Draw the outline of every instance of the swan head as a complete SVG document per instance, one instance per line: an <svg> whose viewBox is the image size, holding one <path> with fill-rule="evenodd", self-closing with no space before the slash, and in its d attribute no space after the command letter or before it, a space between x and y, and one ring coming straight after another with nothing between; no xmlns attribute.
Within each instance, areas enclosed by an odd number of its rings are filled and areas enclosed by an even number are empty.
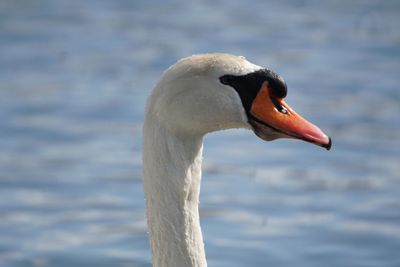
<svg viewBox="0 0 400 267"><path fill-rule="evenodd" d="M165 71L149 98L147 105L147 114L155 119L167 129L178 133L203 135L209 132L232 128L247 128L253 130L256 135L264 140L268 141L280 138L292 138L299 139L319 145L329 150L331 146L331 139L316 126L304 119L285 103L284 99L287 94L287 87L283 78L272 70L251 63L243 57L226 54L205 54L196 55L182 59Z"/></svg>

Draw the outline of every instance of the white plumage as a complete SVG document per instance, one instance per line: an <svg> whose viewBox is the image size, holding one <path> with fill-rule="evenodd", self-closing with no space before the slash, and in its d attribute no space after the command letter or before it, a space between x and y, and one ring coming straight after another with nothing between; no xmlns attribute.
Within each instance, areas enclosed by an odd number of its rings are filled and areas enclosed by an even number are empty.
<svg viewBox="0 0 400 267"><path fill-rule="evenodd" d="M198 206L201 177L201 172L203 137L206 133L229 128L252 128L238 92L228 85L221 83L220 77L227 74L237 76L255 72L263 68L248 62L245 58L224 54L205 54L192 56L179 61L165 72L153 90L148 100L143 131L143 152L144 186L147 208L148 225L152 252L153 265L157 267L202 267L207 266L204 250L204 246L200 227Z"/></svg>

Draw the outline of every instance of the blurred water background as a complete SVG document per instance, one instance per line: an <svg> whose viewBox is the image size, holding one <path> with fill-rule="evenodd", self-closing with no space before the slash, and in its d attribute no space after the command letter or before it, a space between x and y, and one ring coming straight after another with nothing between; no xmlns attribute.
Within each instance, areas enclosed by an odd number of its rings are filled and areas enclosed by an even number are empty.
<svg viewBox="0 0 400 267"><path fill-rule="evenodd" d="M146 230L141 168L141 129L145 99L164 69L181 57L204 52L226 52L245 56L254 63L270 67L285 77L289 87L287 102L333 137L334 145L330 152L299 141L282 140L264 143L247 130L233 130L208 135L205 140L204 169L201 199L202 226L209 266L219 267L260 266L359 266L400 267L400 89L400 1L319 1L315 0L253 1L135 1L121 0L113 1L1 0L0 5L0 267L50 266L55 267L86 266L151 266Z"/></svg>

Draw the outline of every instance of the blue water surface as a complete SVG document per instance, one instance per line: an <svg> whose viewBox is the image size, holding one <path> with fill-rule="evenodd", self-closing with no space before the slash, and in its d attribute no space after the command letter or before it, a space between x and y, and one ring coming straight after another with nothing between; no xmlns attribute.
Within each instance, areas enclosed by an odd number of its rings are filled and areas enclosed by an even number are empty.
<svg viewBox="0 0 400 267"><path fill-rule="evenodd" d="M145 99L163 71L181 57L203 52L226 52L245 56L254 63L272 68L285 77L289 87L287 103L332 136L335 144L330 152L300 141L282 140L265 143L248 130L231 130L208 135L205 140L201 209L202 225L209 267L269 266L400 267L400 75L400 1L319 1L315 0L253 1L121 1L2 0L0 4L0 267L151 266L147 235L141 169L141 128L143 121Z"/></svg>

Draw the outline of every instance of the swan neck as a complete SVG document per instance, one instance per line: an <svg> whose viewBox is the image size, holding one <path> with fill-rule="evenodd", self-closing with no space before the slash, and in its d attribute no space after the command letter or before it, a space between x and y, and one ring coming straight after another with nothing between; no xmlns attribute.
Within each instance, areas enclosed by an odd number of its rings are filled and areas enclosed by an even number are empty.
<svg viewBox="0 0 400 267"><path fill-rule="evenodd" d="M202 136L176 133L165 128L149 115L147 115L143 130L143 151L144 185L147 209L147 216L152 254L153 266L158 267L164 266L169 267L188 267L192 266L201 267L207 266L205 257L203 240L200 227L198 204L199 199L201 176L202 148Z"/></svg>

